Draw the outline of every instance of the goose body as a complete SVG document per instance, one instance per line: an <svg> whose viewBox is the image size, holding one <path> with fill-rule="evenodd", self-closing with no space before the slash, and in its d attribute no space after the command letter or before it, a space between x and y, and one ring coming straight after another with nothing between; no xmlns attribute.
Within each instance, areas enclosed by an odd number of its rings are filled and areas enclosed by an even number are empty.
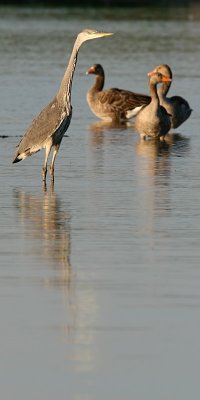
<svg viewBox="0 0 200 400"><path fill-rule="evenodd" d="M150 97L147 95L132 92L128 90L113 88L103 90L104 86L105 78L103 67L99 64L94 64L85 74L94 74L96 78L94 85L88 90L87 95L87 101L89 106L91 110L98 118L109 121L117 121L130 119L136 115L142 107L142 106L150 103Z"/></svg>
<svg viewBox="0 0 200 400"><path fill-rule="evenodd" d="M192 110L189 105L189 104L183 97L179 96L166 97L171 85L171 81L168 82L163 82L159 89L158 90L158 94L160 102L160 103L166 110L171 116L170 118L171 122L171 126L172 128L176 128L178 127L184 122L188 119L191 114ZM155 69L149 73L150 74L157 72L162 74L172 79L172 72L170 68L167 64L162 64L158 66Z"/></svg>
<svg viewBox="0 0 200 400"><path fill-rule="evenodd" d="M151 103L141 109L136 118L135 125L136 128L139 132L141 137L143 138L147 137L156 138L164 137L169 130L171 125L170 118L169 114L167 112L164 107L160 105L159 99L157 91L157 87L158 83L171 79L159 73L153 73L149 79L149 84L151 99Z"/></svg>

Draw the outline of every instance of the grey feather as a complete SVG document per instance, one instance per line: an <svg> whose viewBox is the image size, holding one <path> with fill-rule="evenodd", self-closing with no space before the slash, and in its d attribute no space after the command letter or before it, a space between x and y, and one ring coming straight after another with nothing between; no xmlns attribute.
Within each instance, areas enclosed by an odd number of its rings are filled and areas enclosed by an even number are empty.
<svg viewBox="0 0 200 400"><path fill-rule="evenodd" d="M41 148L46 147L46 154L43 169L43 180L46 181L47 165L48 157L52 147L54 148L50 169L51 180L54 180L54 164L56 155L65 132L68 128L72 117L71 94L72 82L77 60L78 52L81 45L87 40L94 39L100 37L112 35L111 33L101 32L87 29L79 33L76 39L68 65L62 80L57 94L53 99L38 115L32 122L28 128L24 136L17 146L14 157L13 163L16 163L39 151Z"/></svg>
<svg viewBox="0 0 200 400"><path fill-rule="evenodd" d="M31 153L37 152L40 148L44 147L47 141L52 137L52 144L59 144L62 138L70 123L71 116L71 112L67 113L59 104L57 98L54 98L40 113L32 122L21 141L20 142L17 147L13 162L19 155L28 151Z"/></svg>

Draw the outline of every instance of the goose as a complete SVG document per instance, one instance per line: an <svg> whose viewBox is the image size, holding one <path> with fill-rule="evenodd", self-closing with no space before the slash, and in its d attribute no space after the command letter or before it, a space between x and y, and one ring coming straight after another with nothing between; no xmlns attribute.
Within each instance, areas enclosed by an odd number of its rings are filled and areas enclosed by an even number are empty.
<svg viewBox="0 0 200 400"><path fill-rule="evenodd" d="M168 77L159 73L155 72L150 74L149 81L149 88L150 92L151 100L150 104L143 106L136 117L135 126L140 134L141 138L149 137L154 138L161 138L165 136L169 130L171 125L170 116L167 112L164 107L160 105L159 99L157 91L157 84L164 82L171 82L171 78Z"/></svg>
<svg viewBox="0 0 200 400"><path fill-rule="evenodd" d="M171 81L167 81L169 82L163 82L158 91L158 95L160 100L160 104L164 107L171 116L170 118L171 122L171 126L172 128L176 128L178 127L184 122L188 119L191 114L192 110L189 105L187 101L183 98L179 96L166 97L171 85ZM172 72L170 67L166 64L162 64L157 66L154 70L149 72L149 75L153 74L156 72L160 73L172 79Z"/></svg>
<svg viewBox="0 0 200 400"><path fill-rule="evenodd" d="M151 99L148 95L136 93L126 90L115 88L111 88L103 91L104 86L105 78L104 70L101 64L95 64L89 68L86 74L94 74L96 78L94 85L88 90L87 95L87 101L91 110L98 118L109 121L113 121L128 120L136 115L143 105L146 105L150 103Z"/></svg>

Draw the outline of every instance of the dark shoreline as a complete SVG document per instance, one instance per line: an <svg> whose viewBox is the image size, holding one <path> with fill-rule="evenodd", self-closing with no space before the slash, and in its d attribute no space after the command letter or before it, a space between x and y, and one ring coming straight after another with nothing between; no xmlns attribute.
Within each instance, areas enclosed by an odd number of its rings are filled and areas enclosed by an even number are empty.
<svg viewBox="0 0 200 400"><path fill-rule="evenodd" d="M149 7L147 8L156 7L162 8L177 7L188 7L194 5L194 6L199 4L199 0L94 0L75 0L71 1L63 0L34 0L36 1L30 0L7 0L2 1L0 0L0 6L9 6L16 5L14 6L33 7L78 7L114 7L112 8L120 7L124 8L125 7Z"/></svg>

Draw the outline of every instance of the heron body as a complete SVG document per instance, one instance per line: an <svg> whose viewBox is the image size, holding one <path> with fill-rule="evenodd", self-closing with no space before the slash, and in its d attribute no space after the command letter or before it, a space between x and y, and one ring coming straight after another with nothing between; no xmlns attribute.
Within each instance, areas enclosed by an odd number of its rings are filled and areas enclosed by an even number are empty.
<svg viewBox="0 0 200 400"><path fill-rule="evenodd" d="M100 32L94 30L86 29L79 33L75 41L70 59L59 89L57 94L53 99L39 114L32 122L22 139L18 145L14 156L13 163L16 163L39 151L40 149L45 148L46 152L43 168L43 180L46 181L47 167L47 163L50 152L53 146L53 151L52 160L50 166L50 172L51 180L54 180L54 166L55 158L59 149L62 139L70 124L72 115L71 94L72 82L77 60L78 52L80 47L85 41L105 36L113 35L112 33Z"/></svg>
<svg viewBox="0 0 200 400"><path fill-rule="evenodd" d="M158 91L158 95L160 100L160 104L164 107L171 116L170 118L171 122L171 126L172 128L176 128L178 127L184 122L188 119L191 114L192 110L189 105L189 104L183 97L179 96L166 97L171 85L171 81L168 82L163 82ZM160 73L172 79L172 72L170 67L166 64L162 64L158 66L152 71L149 74L156 72Z"/></svg>

